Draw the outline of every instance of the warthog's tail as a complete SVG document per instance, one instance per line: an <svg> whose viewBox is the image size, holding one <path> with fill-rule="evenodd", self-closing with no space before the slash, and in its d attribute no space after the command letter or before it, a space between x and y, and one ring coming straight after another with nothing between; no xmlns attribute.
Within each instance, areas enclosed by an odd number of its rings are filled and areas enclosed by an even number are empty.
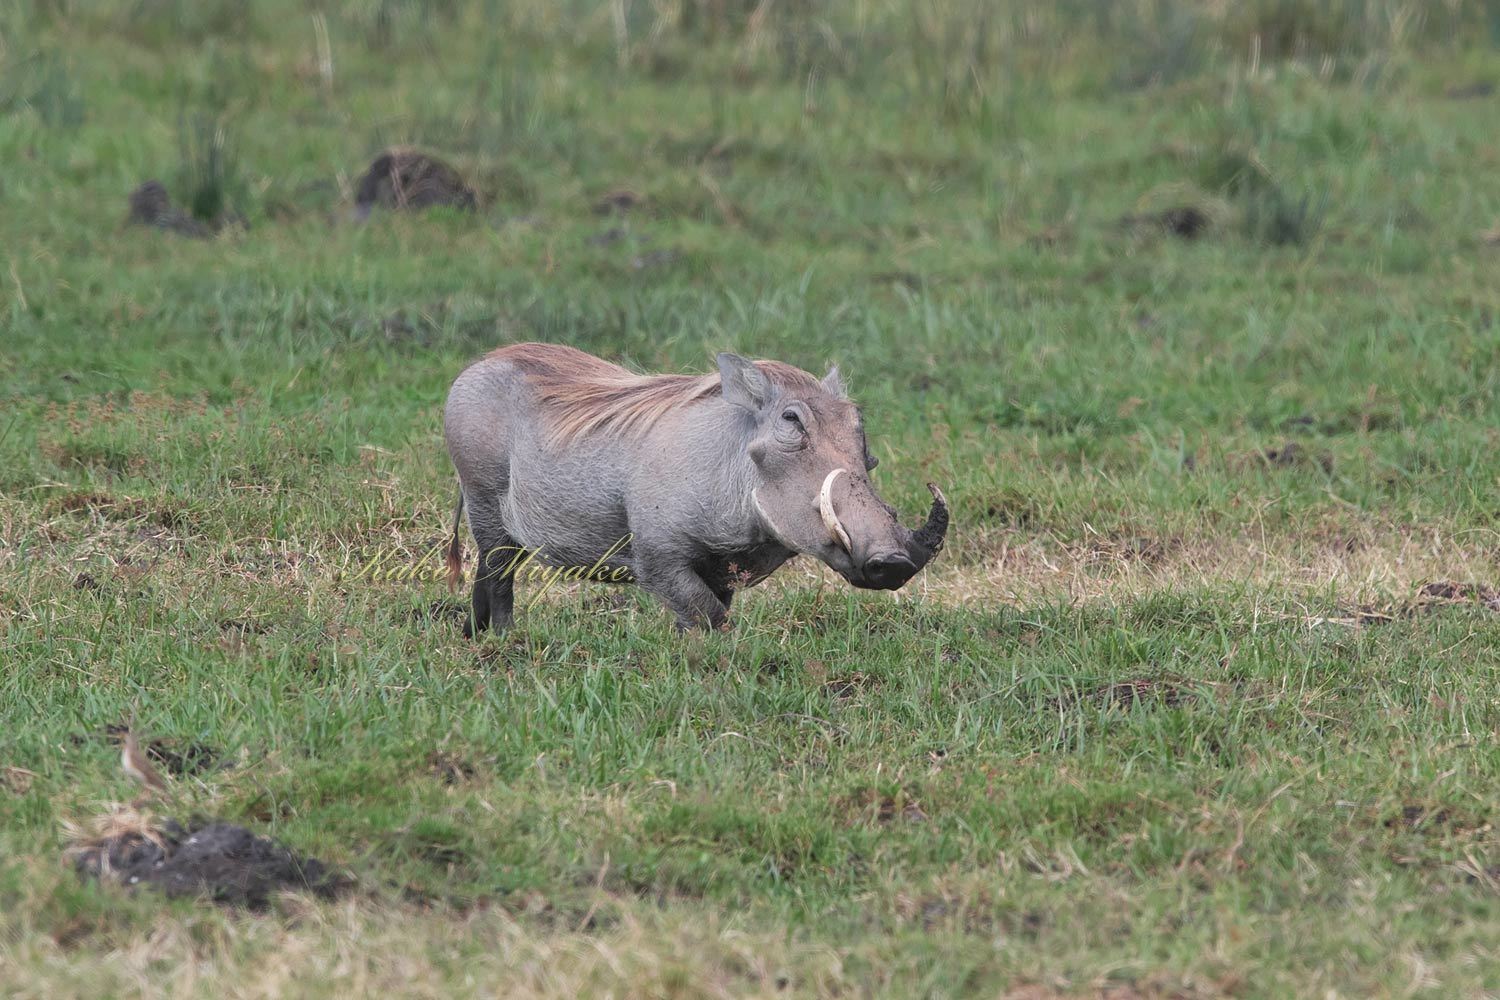
<svg viewBox="0 0 1500 1000"><path fill-rule="evenodd" d="M452 535L446 555L446 564L450 592L455 591L462 582L463 547L460 534L464 507L464 494L460 487L454 513L452 527Z"/></svg>

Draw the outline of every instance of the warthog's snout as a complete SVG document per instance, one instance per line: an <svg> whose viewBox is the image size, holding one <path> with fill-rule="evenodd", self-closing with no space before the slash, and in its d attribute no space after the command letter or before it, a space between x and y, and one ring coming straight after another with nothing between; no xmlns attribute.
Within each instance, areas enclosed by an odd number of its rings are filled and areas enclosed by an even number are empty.
<svg viewBox="0 0 1500 1000"><path fill-rule="evenodd" d="M851 483L852 497L846 493L844 502L858 511L881 511L873 517L859 516L846 522L838 515L831 497L831 486L845 470L837 469L825 479L818 501L818 510L830 536L819 556L856 587L875 590L897 590L923 569L943 546L949 518L946 500L936 485L927 485L934 499L926 521L913 532L896 521L895 511L876 498L866 479ZM858 503L861 492L870 498L868 502Z"/></svg>
<svg viewBox="0 0 1500 1000"><path fill-rule="evenodd" d="M912 560L902 553L889 553L872 557L865 562L862 568L862 579L854 580L855 585L868 589L887 590L897 590L915 575L919 568Z"/></svg>

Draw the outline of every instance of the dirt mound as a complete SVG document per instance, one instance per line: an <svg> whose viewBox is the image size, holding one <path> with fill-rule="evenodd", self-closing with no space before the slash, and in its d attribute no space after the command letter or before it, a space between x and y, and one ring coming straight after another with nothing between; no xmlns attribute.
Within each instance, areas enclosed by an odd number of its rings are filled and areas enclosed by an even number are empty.
<svg viewBox="0 0 1500 1000"><path fill-rule="evenodd" d="M71 849L74 865L81 874L133 887L145 884L174 897L202 896L222 905L265 908L274 894L283 891L304 891L328 900L349 888L352 882L331 872L321 861L300 857L274 841L231 823L198 821L189 829L172 820L156 827L143 824L122 825Z"/></svg>
<svg viewBox="0 0 1500 1000"><path fill-rule="evenodd" d="M455 168L436 158L413 150L391 149L378 156L360 180L356 193L355 203L357 217L365 220L375 206L393 210L418 210L441 205L472 211L478 207L477 195Z"/></svg>

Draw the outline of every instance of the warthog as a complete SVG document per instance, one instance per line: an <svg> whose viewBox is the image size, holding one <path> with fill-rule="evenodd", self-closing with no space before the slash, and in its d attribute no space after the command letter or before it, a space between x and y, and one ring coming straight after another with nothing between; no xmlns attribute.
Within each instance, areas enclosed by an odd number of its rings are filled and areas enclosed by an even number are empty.
<svg viewBox="0 0 1500 1000"><path fill-rule="evenodd" d="M858 588L897 590L941 549L949 522L946 501L937 486L925 525L910 532L874 490L867 474L877 463L869 453L859 409L847 399L836 368L822 379L784 363L718 354L718 373L706 375L639 375L568 346L526 343L498 349L462 371L451 387L445 410L445 437L460 483L447 562L451 587L462 581L461 521L465 508L480 554L467 633L512 625L516 571L537 564L572 569L576 577L637 582L672 610L680 628L723 625L736 587L754 585L798 553L817 557Z"/></svg>

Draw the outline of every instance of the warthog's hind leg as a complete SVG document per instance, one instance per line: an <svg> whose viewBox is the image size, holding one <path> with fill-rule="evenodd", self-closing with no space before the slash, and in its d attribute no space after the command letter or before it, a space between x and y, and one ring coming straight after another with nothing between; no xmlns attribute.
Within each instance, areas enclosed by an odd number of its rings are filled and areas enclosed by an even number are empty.
<svg viewBox="0 0 1500 1000"><path fill-rule="evenodd" d="M519 550L508 534L482 531L475 536L479 549L479 558L473 592L473 611L471 620L465 626L465 636L471 638L476 634L492 627L498 631L508 629L514 622L514 568Z"/></svg>

